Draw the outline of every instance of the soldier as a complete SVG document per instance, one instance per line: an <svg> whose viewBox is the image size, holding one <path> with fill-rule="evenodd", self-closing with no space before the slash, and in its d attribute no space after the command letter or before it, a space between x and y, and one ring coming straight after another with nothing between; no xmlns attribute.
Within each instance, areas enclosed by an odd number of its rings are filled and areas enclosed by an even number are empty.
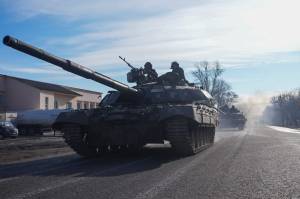
<svg viewBox="0 0 300 199"><path fill-rule="evenodd" d="M171 65L172 73L176 73L174 74L178 75L179 79L185 81L183 82L187 82L186 78L185 80L184 70L179 66L178 62L175 61L171 63Z"/></svg>
<svg viewBox="0 0 300 199"><path fill-rule="evenodd" d="M230 112L233 113L238 113L239 111L233 104L231 108L230 107Z"/></svg>
<svg viewBox="0 0 300 199"><path fill-rule="evenodd" d="M157 80L158 76L157 72L152 68L152 64L150 62L146 62L144 66L144 73L146 77L146 82L153 82Z"/></svg>

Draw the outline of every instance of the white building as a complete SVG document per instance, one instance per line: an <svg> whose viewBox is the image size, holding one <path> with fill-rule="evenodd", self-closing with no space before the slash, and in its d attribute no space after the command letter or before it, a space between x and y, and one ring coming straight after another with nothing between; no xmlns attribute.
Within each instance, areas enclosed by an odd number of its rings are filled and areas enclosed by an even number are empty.
<svg viewBox="0 0 300 199"><path fill-rule="evenodd" d="M27 110L40 109L45 109L43 110L52 109L86 109L95 108L101 100L102 93L88 90L81 89L59 85L19 78L0 74L0 120L5 120L10 118L10 113L14 113Z"/></svg>

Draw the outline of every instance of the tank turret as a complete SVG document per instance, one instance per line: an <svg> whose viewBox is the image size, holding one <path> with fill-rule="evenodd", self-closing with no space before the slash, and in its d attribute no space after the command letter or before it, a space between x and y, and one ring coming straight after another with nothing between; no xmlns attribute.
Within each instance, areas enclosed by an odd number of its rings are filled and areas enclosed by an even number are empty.
<svg viewBox="0 0 300 199"><path fill-rule="evenodd" d="M121 92L135 94L138 92L137 89L132 88L127 85L115 80L111 79L111 78L90 69L74 62L51 54L43 50L26 43L10 36L6 36L2 39L4 44L17 50L37 58L53 64L60 67L65 70L78 75L85 78L94 80L95 81L102 84L115 89Z"/></svg>
<svg viewBox="0 0 300 199"><path fill-rule="evenodd" d="M225 106L220 107L220 123L219 127L222 128L238 128L239 130L243 130L245 127L247 120L247 119L243 113L237 108L233 105L232 104L231 108L227 105L223 105Z"/></svg>

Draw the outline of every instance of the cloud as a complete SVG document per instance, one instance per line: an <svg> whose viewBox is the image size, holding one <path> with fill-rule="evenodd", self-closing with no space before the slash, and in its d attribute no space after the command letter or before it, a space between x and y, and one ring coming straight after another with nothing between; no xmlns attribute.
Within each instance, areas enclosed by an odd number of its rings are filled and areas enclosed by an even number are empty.
<svg viewBox="0 0 300 199"><path fill-rule="evenodd" d="M50 47L61 46L69 51L76 49L76 53L71 58L78 62L96 69L107 69L113 66L122 64L117 57L119 55L126 56L129 60L133 60L135 65L141 65L150 59L159 70L164 70L168 68L171 61L177 60L188 69L193 68L195 62L203 60L213 61L218 60L227 67L238 67L247 66L259 62L281 62L275 54L286 53L300 51L300 26L297 26L300 15L298 11L300 4L299 0L269 0L239 1L235 0L223 1L189 1L189 3L181 1L136 1L119 1L115 2L99 1L94 1L87 3L79 0L63 2L56 0L43 2L36 0L17 1L11 4L16 13L26 18L44 15L55 16L64 23L76 23L67 21L89 19L89 23L78 21L81 32L75 31L73 36L69 36L65 38L46 38ZM286 56L284 61L294 60L296 59Z"/></svg>
<svg viewBox="0 0 300 199"><path fill-rule="evenodd" d="M63 70L57 69L52 68L54 67L48 66L43 66L38 68L34 67L30 67L24 66L26 67L15 66L11 66L7 67L0 65L0 69L4 71L11 72L23 73L28 74L37 74L60 75L65 75L65 73Z"/></svg>
<svg viewBox="0 0 300 199"><path fill-rule="evenodd" d="M6 4L8 9L17 13L21 17L25 20L36 16L45 15L59 17L63 18L63 20L78 20L97 17L105 17L107 16L115 18L127 18L131 16L134 17L137 15L148 15L171 10L182 7L190 6L201 3L205 3L205 1L190 0L188 4L185 2L177 0L166 0L162 1L156 0L149 1L129 0L125 1L121 0L116 0L112 2L103 0L91 0L88 2L84 2L80 0L71 0L67 1L55 0L44 1L36 0L17 0L13 1L7 0L3 0Z"/></svg>
<svg viewBox="0 0 300 199"><path fill-rule="evenodd" d="M186 8L176 9L165 14L151 17L143 18L139 20L119 21L115 23L110 23L108 30L99 29L100 24L94 23L89 26L85 33L68 38L62 42L66 45L75 46L83 44L87 46L86 52L81 53L78 60L89 64L104 65L111 63L116 63L115 56L124 54L137 62L141 62L147 59L162 62L176 59L183 61L197 61L201 59L215 60L218 59L224 62L239 62L241 65L247 59L246 63L256 61L255 57L264 56L268 56L270 53L296 51L300 50L300 41L298 36L300 33L300 28L295 26L296 22L300 15L295 9L300 6L298 1L266 1L245 1L239 2L233 1L225 3L213 3ZM110 45L105 48L97 47L96 46L110 39ZM89 51L88 48L94 49Z"/></svg>

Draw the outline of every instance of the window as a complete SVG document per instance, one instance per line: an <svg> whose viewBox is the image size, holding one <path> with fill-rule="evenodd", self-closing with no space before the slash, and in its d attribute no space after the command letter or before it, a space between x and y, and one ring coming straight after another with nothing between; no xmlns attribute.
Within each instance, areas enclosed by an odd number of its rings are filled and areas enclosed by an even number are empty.
<svg viewBox="0 0 300 199"><path fill-rule="evenodd" d="M84 109L88 109L88 102L84 102Z"/></svg>
<svg viewBox="0 0 300 199"><path fill-rule="evenodd" d="M90 107L91 109L95 108L95 103L94 102L90 102Z"/></svg>
<svg viewBox="0 0 300 199"><path fill-rule="evenodd" d="M81 105L81 101L77 101L77 108L78 110L82 108Z"/></svg>
<svg viewBox="0 0 300 199"><path fill-rule="evenodd" d="M45 109L48 110L49 108L49 98L47 97L45 97Z"/></svg>
<svg viewBox="0 0 300 199"><path fill-rule="evenodd" d="M58 101L56 99L54 102L54 109L58 109Z"/></svg>
<svg viewBox="0 0 300 199"><path fill-rule="evenodd" d="M71 102L67 102L66 105L66 109L72 109L72 103Z"/></svg>

